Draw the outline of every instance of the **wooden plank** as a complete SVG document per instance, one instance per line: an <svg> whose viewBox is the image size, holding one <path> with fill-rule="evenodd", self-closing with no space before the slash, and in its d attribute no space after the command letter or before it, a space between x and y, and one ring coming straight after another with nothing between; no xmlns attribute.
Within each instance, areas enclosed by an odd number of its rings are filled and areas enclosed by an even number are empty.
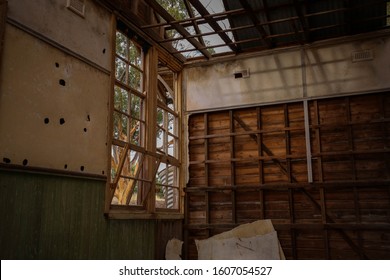
<svg viewBox="0 0 390 280"><path fill-rule="evenodd" d="M234 189L231 193L232 213L232 223L237 223L237 219L236 200L236 192ZM236 183L236 177L235 162L231 162L230 164L231 172L230 183L233 185L237 184ZM235 156L235 144L234 140L235 140L233 136L231 136L230 141L230 158L234 158ZM230 133L234 133L234 120L233 115L234 113L231 109L229 112L230 129Z"/></svg>
<svg viewBox="0 0 390 280"><path fill-rule="evenodd" d="M259 198L261 206L260 219L264 219L266 218L265 213L265 194L264 190L260 190L259 193ZM264 184L264 169L263 160L259 159L258 161L259 179L259 184ZM263 156L263 151L262 147L263 145L263 141L262 134L257 134L257 144L258 156L261 157ZM261 107L257 107L256 112L256 116L257 116L256 120L257 124L257 130L262 130L261 113L262 115Z"/></svg>
<svg viewBox="0 0 390 280"><path fill-rule="evenodd" d="M359 108L364 102L369 102L369 98L355 101L354 97L309 101L310 137L313 153L314 183L307 183L306 153L299 146L305 144L303 111L301 103L296 103L226 111L218 114L225 119L220 124L217 118L213 119L214 125L222 125L221 133L203 135L203 139L220 146L213 148L215 152L226 153L223 157L231 157L223 166L222 160L207 160L203 162L191 162L196 180L204 175L197 168L205 164L209 164L209 176L216 175L213 184L188 186L188 194L203 194L207 192L213 197L210 206L213 224L199 224L200 228L209 229L211 234L223 231L242 223L253 221L259 218L271 218L283 233L281 239L286 246L289 258L299 258L316 255L318 259L331 259L345 256L353 258L364 258L373 257L371 248L380 248L362 234L366 231L376 232L385 230L382 226L389 223L390 182L387 178L384 142L390 129L388 123L382 116L388 117L387 108L379 112L370 103L367 110ZM226 132L226 115L234 119L234 127ZM199 213L206 208L194 200L194 210ZM341 124L321 119L332 117L342 117ZM316 246L312 249L299 243L306 239ZM362 120L357 119L359 110L366 114ZM382 103L390 104L387 100L387 96L383 94ZM236 222L230 216L234 207ZM305 232L304 238L294 241L299 235ZM190 141L200 141L199 137L191 138L190 132ZM224 224L218 217L226 221L230 220L231 224ZM372 104L378 104L376 96ZM201 215L195 220L201 222ZM231 181L227 186L222 183ZM273 155L267 154L267 148ZM233 200L232 191L236 194ZM371 120L375 121L370 127Z"/></svg>

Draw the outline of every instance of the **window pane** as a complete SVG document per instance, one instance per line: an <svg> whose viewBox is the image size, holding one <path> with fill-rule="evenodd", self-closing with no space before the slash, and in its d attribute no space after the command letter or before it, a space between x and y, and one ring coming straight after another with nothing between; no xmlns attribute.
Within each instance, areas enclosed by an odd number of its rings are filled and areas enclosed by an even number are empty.
<svg viewBox="0 0 390 280"><path fill-rule="evenodd" d="M164 148L165 142L165 134L164 130L158 128L157 131L156 142L157 150L164 153L165 151L165 146Z"/></svg>
<svg viewBox="0 0 390 280"><path fill-rule="evenodd" d="M167 150L169 155L173 157L176 157L176 145L177 147L176 141L177 143L176 138L172 137L174 136L168 135L168 141Z"/></svg>
<svg viewBox="0 0 390 280"><path fill-rule="evenodd" d="M163 186L158 185L156 188L156 208L171 209L179 209L179 192L177 188L175 188Z"/></svg>
<svg viewBox="0 0 390 280"><path fill-rule="evenodd" d="M138 189L137 182L131 179L124 178L120 178L115 191L113 199L111 203L111 204L118 205L125 205L136 204L137 202L137 197Z"/></svg>
<svg viewBox="0 0 390 280"><path fill-rule="evenodd" d="M115 74L116 80L120 81L126 84L127 83L126 70L126 65L124 61L119 58L116 58L115 61Z"/></svg>
<svg viewBox="0 0 390 280"><path fill-rule="evenodd" d="M129 61L134 65L142 69L142 52L141 48L130 41L129 46L129 52L130 56Z"/></svg>
<svg viewBox="0 0 390 280"><path fill-rule="evenodd" d="M141 135L142 127L140 127L144 124L138 120L132 119L129 133L130 137L130 143L138 146L142 146Z"/></svg>
<svg viewBox="0 0 390 280"><path fill-rule="evenodd" d="M121 176L134 177L135 177L140 167L141 163L141 159L142 155L140 153L130 150L129 150L126 156L123 167L121 171Z"/></svg>
<svg viewBox="0 0 390 280"><path fill-rule="evenodd" d="M179 205L179 192L177 188L177 167L169 165L165 163L160 163L159 169L156 175L156 208L178 209Z"/></svg>
<svg viewBox="0 0 390 280"><path fill-rule="evenodd" d="M168 114L168 132L170 132L172 134L177 135L176 130L176 117L173 115L169 113Z"/></svg>
<svg viewBox="0 0 390 280"><path fill-rule="evenodd" d="M131 116L137 119L141 120L142 118L142 111L143 105L142 100L143 102L142 98L138 97L137 95L131 94Z"/></svg>
<svg viewBox="0 0 390 280"><path fill-rule="evenodd" d="M113 145L111 147L111 177L111 183L113 183L115 178L118 174L118 167L120 160L121 155L123 155L124 150L125 149L119 146Z"/></svg>
<svg viewBox="0 0 390 280"><path fill-rule="evenodd" d="M142 74L139 70L135 68L130 66L129 69L129 78L128 85L134 89L140 92L142 92Z"/></svg>
<svg viewBox="0 0 390 280"><path fill-rule="evenodd" d="M113 114L113 137L116 139L121 140L126 142L128 138L128 119L125 115L115 112Z"/></svg>
<svg viewBox="0 0 390 280"><path fill-rule="evenodd" d="M117 86L115 86L114 104L115 108L123 112L128 113L129 100L128 99L128 92L125 90Z"/></svg>
<svg viewBox="0 0 390 280"><path fill-rule="evenodd" d="M160 108L157 108L157 125L161 127L163 127L164 119L164 110Z"/></svg>
<svg viewBox="0 0 390 280"><path fill-rule="evenodd" d="M116 53L122 57L122 58L126 59L127 57L127 40L126 36L119 32L116 32Z"/></svg>
<svg viewBox="0 0 390 280"><path fill-rule="evenodd" d="M156 174L156 184L162 184L166 185L167 183L167 164L163 162L160 162L157 173Z"/></svg>

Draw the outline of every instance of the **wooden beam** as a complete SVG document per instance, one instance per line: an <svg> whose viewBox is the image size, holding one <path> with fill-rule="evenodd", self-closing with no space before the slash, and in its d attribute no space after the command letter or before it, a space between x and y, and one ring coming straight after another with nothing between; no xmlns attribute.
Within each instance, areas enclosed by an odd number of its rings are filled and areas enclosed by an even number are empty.
<svg viewBox="0 0 390 280"><path fill-rule="evenodd" d="M197 40L188 36L192 35L181 25L177 23L175 23L175 19L159 4L154 0L145 0L146 3L152 8L166 21L171 25L186 39L198 50L208 59L210 59L211 55L207 50L203 48L202 44Z"/></svg>
<svg viewBox="0 0 390 280"><path fill-rule="evenodd" d="M293 0L294 8L298 16L300 24L301 24L303 32L303 41L305 42L309 42L310 35L309 30L309 26L304 14L302 10L302 5L299 0Z"/></svg>
<svg viewBox="0 0 390 280"><path fill-rule="evenodd" d="M232 211L232 223L236 223L237 222L236 207L236 191L232 189L231 193ZM230 172L231 172L230 176L231 184L234 185L236 184L235 175L236 173L235 162L231 162L230 165ZM231 133L234 133L234 111L230 109L229 114L229 128ZM235 141L234 136L230 136L230 157L233 158L235 157Z"/></svg>
<svg viewBox="0 0 390 280"><path fill-rule="evenodd" d="M261 211L260 215L260 219L265 219L265 191L261 189L262 190L259 190L260 207ZM258 160L259 180L259 184L264 184L264 160L260 159ZM257 142L258 156L261 157L263 156L263 147L262 149L263 141L263 135L259 133L255 135L257 135ZM260 132L262 130L261 113L262 115L261 107L257 107L256 111L257 119L257 128Z"/></svg>
<svg viewBox="0 0 390 280"><path fill-rule="evenodd" d="M5 30L7 15L7 8L8 10L7 1L5 0L0 0L0 64L1 66L2 56L2 52L4 41Z"/></svg>
<svg viewBox="0 0 390 280"><path fill-rule="evenodd" d="M188 0L206 21L211 27L219 36L233 52L237 53L237 48L236 46L225 32L220 26L214 18L210 17L210 14L206 8L198 1L200 0Z"/></svg>
<svg viewBox="0 0 390 280"><path fill-rule="evenodd" d="M369 190L375 188L386 189L390 189L390 181L389 180L385 181L345 181L325 182L303 183L305 182L295 183L276 183L248 185L237 185L215 186L211 185L205 186L190 186L190 188L186 188L184 192L190 193L203 192L207 191L214 192L222 192L233 189L237 190L238 189L243 192L247 192L263 190L281 191L285 191L289 189L300 189L317 190L318 188L322 188L332 190L336 189L341 190L350 189L355 187L361 189L365 189Z"/></svg>
<svg viewBox="0 0 390 280"><path fill-rule="evenodd" d="M259 32L264 42L268 48L272 48L273 47L273 43L272 42L268 37L268 35L266 31L262 25L261 24L249 3L248 4L247 0L239 0L239 1L244 9L246 10L249 15L249 16L255 27Z"/></svg>
<svg viewBox="0 0 390 280"><path fill-rule="evenodd" d="M288 230L292 229L303 230L321 230L325 229L334 230L347 230L378 231L383 232L390 231L390 226L388 223L370 224L360 224L332 223L328 223L324 225L316 223L307 223L285 224L273 223L275 230ZM192 230L216 229L231 229L240 225L241 224L184 224L184 228Z"/></svg>
<svg viewBox="0 0 390 280"><path fill-rule="evenodd" d="M201 31L198 24L196 20L191 20L192 24L199 39L199 41L203 46L207 46L206 45L204 41L203 36L201 33ZM190 17L191 18L195 18L193 11L189 2L189 0L184 0L184 3L186 7L188 13ZM188 36L187 39L189 38Z"/></svg>

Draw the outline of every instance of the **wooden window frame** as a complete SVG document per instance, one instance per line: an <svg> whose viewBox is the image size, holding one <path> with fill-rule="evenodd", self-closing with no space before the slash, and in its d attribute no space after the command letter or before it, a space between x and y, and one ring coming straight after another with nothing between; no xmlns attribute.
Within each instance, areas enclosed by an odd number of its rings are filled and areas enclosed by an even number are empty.
<svg viewBox="0 0 390 280"><path fill-rule="evenodd" d="M129 30L123 27L124 23L116 19L113 21L112 66L113 71L111 75L112 91L110 98L110 105L108 143L108 177L106 187L105 213L108 218L115 219L183 219L183 209L184 203L182 185L183 180L180 175L182 170L181 157L181 143L180 139L181 127L181 100L179 86L180 74L174 66L170 67L169 60L165 56L161 55L157 47L149 45ZM177 96L175 102L175 110L161 103L158 99L158 69L158 64L161 59L176 77L174 89ZM161 108L176 118L175 133L170 133L167 127L163 126L167 136L174 137L177 151L173 154L169 153L165 146L164 152L157 149L157 108ZM131 43L142 51L141 62L134 58L135 63L132 62L133 58L120 56L117 52L117 34L125 35L127 44ZM135 81L136 88L127 79L121 80L117 74L117 61L123 64L127 76L131 67L141 75L140 80ZM140 127L136 140L132 140L132 135L128 131L126 137L119 137L114 131L123 131L122 119L114 118L115 113L124 118L124 124L128 127L135 121ZM158 172L163 171L161 166L165 166L167 177L169 173L168 167L174 170L175 181L174 185L168 185L167 181L157 182ZM161 195L157 189L169 190L174 189L175 202L174 206L167 204L167 195ZM139 111L133 116L131 96L137 97ZM120 103L119 108L116 100L126 94L125 102L128 108ZM126 191L126 196L115 200L116 205L112 203L114 196ZM119 180L123 180L123 188L119 190ZM160 203L156 203L156 196L162 197ZM113 157L115 151L121 151ZM128 174L123 169L126 165ZM122 90L125 94L117 94Z"/></svg>

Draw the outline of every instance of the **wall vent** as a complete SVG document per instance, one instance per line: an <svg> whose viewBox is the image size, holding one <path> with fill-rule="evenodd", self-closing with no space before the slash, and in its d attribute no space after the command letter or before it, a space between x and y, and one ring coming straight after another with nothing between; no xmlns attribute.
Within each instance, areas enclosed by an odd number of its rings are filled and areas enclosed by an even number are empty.
<svg viewBox="0 0 390 280"><path fill-rule="evenodd" d="M374 55L373 50L364 50L362 51L356 51L352 53L352 62L356 62L372 60L374 59Z"/></svg>
<svg viewBox="0 0 390 280"><path fill-rule="evenodd" d="M67 0L67 8L73 12L79 15L80 16L84 17L85 13L85 0Z"/></svg>
<svg viewBox="0 0 390 280"><path fill-rule="evenodd" d="M239 70L234 72L234 77L235 79L242 78L249 78L250 74L250 73L249 69L242 69L244 70Z"/></svg>

